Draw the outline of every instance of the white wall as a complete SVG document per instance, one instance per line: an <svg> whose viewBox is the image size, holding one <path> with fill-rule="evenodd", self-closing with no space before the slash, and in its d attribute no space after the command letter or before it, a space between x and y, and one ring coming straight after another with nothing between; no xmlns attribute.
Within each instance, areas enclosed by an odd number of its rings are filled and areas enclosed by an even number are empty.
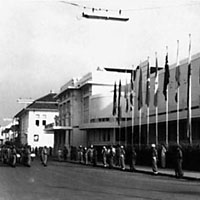
<svg viewBox="0 0 200 200"><path fill-rule="evenodd" d="M50 147L49 146L53 147L54 139L54 135L52 134L45 134L44 130L45 126L41 124L43 120L46 120L46 124L53 123L54 121L55 115L58 115L58 112L46 111L30 111L29 114L29 119L28 138L28 144L32 146L33 147L46 146ZM34 135L38 135L39 136L39 140L38 141L34 141ZM35 121L38 120L39 120L39 126L36 126Z"/></svg>

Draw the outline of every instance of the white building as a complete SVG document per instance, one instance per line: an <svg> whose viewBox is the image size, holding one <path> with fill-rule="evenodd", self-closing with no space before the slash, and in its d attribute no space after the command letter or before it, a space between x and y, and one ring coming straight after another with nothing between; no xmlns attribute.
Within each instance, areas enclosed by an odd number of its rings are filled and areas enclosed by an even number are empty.
<svg viewBox="0 0 200 200"><path fill-rule="evenodd" d="M115 137L112 132L114 126L117 124L112 115L113 87L114 83L118 83L121 79L123 86L126 81L130 79L130 73L126 73L123 69L123 73L117 72L111 72L104 70L96 70L98 71L91 72L80 78L74 78L68 81L65 85L61 87L60 92L57 96L59 107L59 116L57 122L51 125L46 126L46 133L54 133L54 146L55 150L59 148L63 148L64 144L68 147L72 146L76 146L76 147L80 145L87 146L91 144L91 142L96 145L113 143ZM107 131L106 132L107 135L105 140L105 134L102 130L108 128L111 132ZM91 139L98 136L98 139L93 140Z"/></svg>
<svg viewBox="0 0 200 200"><path fill-rule="evenodd" d="M32 147L37 147L44 146L53 147L54 140L54 136L52 135L48 135L44 133L44 129L46 125L51 123L54 122L55 118L58 114L58 105L55 99L56 94L54 93L50 93L36 100L25 108L15 115L15 118L19 121L18 136L19 142L22 144L26 144L26 143Z"/></svg>

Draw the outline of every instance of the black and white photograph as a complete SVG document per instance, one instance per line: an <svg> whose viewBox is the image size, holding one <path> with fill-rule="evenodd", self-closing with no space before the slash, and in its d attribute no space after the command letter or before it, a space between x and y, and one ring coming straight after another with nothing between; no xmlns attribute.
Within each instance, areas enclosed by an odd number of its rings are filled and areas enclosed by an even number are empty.
<svg viewBox="0 0 200 200"><path fill-rule="evenodd" d="M200 200L200 22L200 0L57 0L8 0L0 2L0 200L170 200Z"/></svg>

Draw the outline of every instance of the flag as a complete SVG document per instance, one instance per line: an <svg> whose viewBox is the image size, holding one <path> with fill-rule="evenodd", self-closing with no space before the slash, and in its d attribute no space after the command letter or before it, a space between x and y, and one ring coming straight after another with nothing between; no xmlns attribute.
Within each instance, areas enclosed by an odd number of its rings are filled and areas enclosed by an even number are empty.
<svg viewBox="0 0 200 200"><path fill-rule="evenodd" d="M121 79L119 82L118 96L118 124L120 124L121 118Z"/></svg>
<svg viewBox="0 0 200 200"><path fill-rule="evenodd" d="M175 101L178 102L178 89L180 86L180 73L181 75L180 70L179 55L179 41L177 41L177 61L175 74L176 88Z"/></svg>
<svg viewBox="0 0 200 200"><path fill-rule="evenodd" d="M145 104L146 102L147 107L149 107L150 101L150 69L149 64L149 60L148 58L147 67L147 74L146 89L146 99Z"/></svg>
<svg viewBox="0 0 200 200"><path fill-rule="evenodd" d="M128 112L129 108L128 95L128 88L127 79L126 82L124 90L125 106L125 111Z"/></svg>
<svg viewBox="0 0 200 200"><path fill-rule="evenodd" d="M190 140L191 143L191 39L190 37L189 46L189 51L188 66L187 82L187 136Z"/></svg>
<svg viewBox="0 0 200 200"><path fill-rule="evenodd" d="M134 84L136 75L136 71L134 70L132 70L131 74L130 87L131 91L130 89L130 110L133 110L133 105L134 107L133 103L134 104L133 100L135 91Z"/></svg>
<svg viewBox="0 0 200 200"><path fill-rule="evenodd" d="M165 97L165 101L167 101L167 89L169 82L170 75L168 61L168 53L167 51L165 62L165 69L164 78L163 93Z"/></svg>
<svg viewBox="0 0 200 200"><path fill-rule="evenodd" d="M138 96L138 110L140 110L142 108L143 104L142 89L142 70L140 66L140 74L139 81Z"/></svg>
<svg viewBox="0 0 200 200"><path fill-rule="evenodd" d="M117 93L116 89L117 85L116 87L116 83L115 81L114 87L113 100L113 109L112 113L114 117L116 115L117 103Z"/></svg>
<svg viewBox="0 0 200 200"><path fill-rule="evenodd" d="M158 66L157 53L156 55L156 59L155 63L156 61L155 65L156 64L155 79L155 83L154 98L154 106L157 107L158 103Z"/></svg>

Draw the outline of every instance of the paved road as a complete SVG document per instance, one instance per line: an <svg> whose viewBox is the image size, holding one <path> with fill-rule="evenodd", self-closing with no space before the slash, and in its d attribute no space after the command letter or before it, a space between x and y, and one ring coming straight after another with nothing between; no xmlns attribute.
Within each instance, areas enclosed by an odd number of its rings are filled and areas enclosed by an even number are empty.
<svg viewBox="0 0 200 200"><path fill-rule="evenodd" d="M151 199L174 199L200 199L200 181L191 181L160 176L155 176L146 174L125 172L116 170L112 170L81 165L77 164L51 161L47 167L42 166L39 161L35 160L31 168L23 166L18 166L14 168L0 164L0 200L62 200L101 200L99 199L107 200Z"/></svg>

